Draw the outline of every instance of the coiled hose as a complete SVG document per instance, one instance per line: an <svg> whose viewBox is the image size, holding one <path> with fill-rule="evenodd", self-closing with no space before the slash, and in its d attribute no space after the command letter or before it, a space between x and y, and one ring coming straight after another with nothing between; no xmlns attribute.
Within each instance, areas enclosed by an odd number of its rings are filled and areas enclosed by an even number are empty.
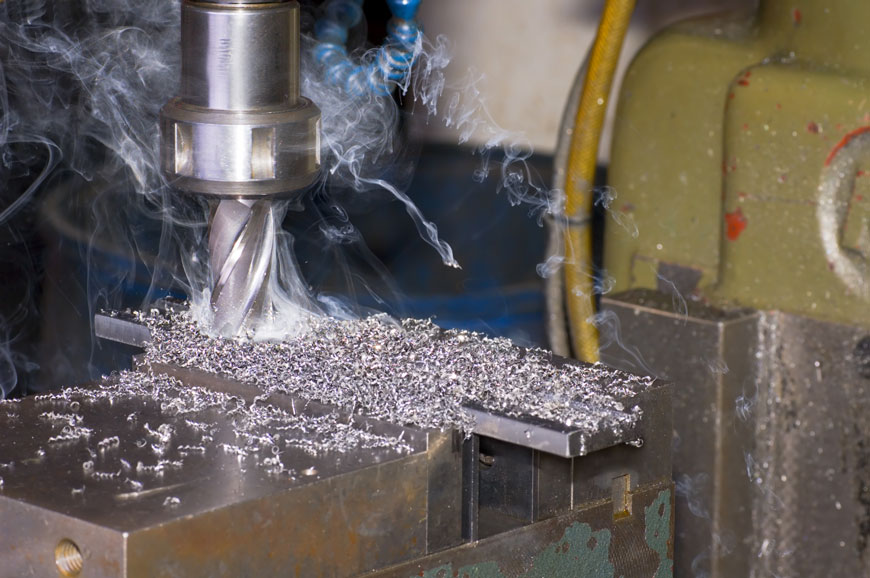
<svg viewBox="0 0 870 578"><path fill-rule="evenodd" d="M420 51L421 32L416 20L420 0L386 0L394 17L388 23L386 41L367 62L356 64L348 57L346 45L349 29L358 24L362 16L362 0L328 0L323 9L323 16L315 22L315 36L317 43L314 49L315 60L323 67L328 81L353 96L369 95L388 96L396 86L404 86L412 69L415 56Z"/></svg>
<svg viewBox="0 0 870 578"><path fill-rule="evenodd" d="M619 56L636 0L607 0L588 60L587 72L576 115L565 176L565 199L564 218L566 229L564 238L565 264L564 268L565 294L573 353L580 359L589 362L598 362L598 332L592 318L595 312L594 272L592 266L592 241L591 218L594 199L593 188L600 136L606 113L608 100Z"/></svg>

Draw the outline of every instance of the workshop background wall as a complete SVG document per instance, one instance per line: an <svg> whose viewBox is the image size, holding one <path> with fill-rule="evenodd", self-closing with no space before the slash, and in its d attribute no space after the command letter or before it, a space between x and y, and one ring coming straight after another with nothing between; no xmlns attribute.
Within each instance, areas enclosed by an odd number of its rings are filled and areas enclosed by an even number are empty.
<svg viewBox="0 0 870 578"><path fill-rule="evenodd" d="M553 152L564 106L574 79L594 36L604 0L439 0L421 3L420 17L430 39L442 33L449 37L453 57L448 72L448 82L455 83L463 81L470 67L486 77L480 86L494 120L504 129L523 132L537 152L548 154ZM667 24L690 16L726 10L751 10L757 4L756 0L656 0L638 3L621 61L615 91L628 63L648 38ZM436 122L416 127L429 140L456 143L455 133ZM610 130L607 122L599 158L606 163L610 148ZM615 111L612 106L608 113L611 119Z"/></svg>

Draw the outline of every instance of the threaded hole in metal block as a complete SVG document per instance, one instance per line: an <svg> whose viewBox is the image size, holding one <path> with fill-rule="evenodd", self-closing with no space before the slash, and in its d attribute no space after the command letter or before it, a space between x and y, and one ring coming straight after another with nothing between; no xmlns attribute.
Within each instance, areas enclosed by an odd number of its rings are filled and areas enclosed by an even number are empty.
<svg viewBox="0 0 870 578"><path fill-rule="evenodd" d="M83 557L79 548L74 542L68 539L62 539L55 548L55 559L56 565L61 575L69 577L78 576L83 568Z"/></svg>

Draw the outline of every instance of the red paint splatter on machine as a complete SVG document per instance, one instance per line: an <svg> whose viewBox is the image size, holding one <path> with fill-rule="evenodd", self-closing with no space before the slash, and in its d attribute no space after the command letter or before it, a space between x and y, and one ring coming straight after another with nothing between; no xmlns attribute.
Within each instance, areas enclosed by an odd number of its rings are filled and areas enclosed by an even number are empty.
<svg viewBox="0 0 870 578"><path fill-rule="evenodd" d="M829 166L839 151L848 144L849 141L856 137L865 133L870 132L870 126L863 126L852 131L845 135L830 152L824 163L825 166Z"/></svg>
<svg viewBox="0 0 870 578"><path fill-rule="evenodd" d="M739 206L735 211L725 214L726 228L726 235L729 241L736 241L747 226L747 220Z"/></svg>

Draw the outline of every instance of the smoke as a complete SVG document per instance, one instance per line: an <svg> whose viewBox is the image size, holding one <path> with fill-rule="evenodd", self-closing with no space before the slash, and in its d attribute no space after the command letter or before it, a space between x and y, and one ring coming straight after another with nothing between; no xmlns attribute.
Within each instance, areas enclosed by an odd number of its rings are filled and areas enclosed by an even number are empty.
<svg viewBox="0 0 870 578"><path fill-rule="evenodd" d="M688 319L688 306L686 300L678 288L675 282L661 274L656 268L650 265L659 282L660 286L667 290L664 292L671 294L672 304L672 311L680 317L684 326Z"/></svg>
<svg viewBox="0 0 870 578"><path fill-rule="evenodd" d="M40 143L52 150L43 172L19 200L19 206L27 202L58 162L91 181L98 173L114 176L119 169L128 170L137 192L153 197L160 191L156 123L157 110L174 90L177 75L178 5L165 0L145 4L129 2L102 2L98 0L77 4L25 2L8 4L0 28L4 40L3 93L0 102L4 107L2 145L6 147L15 142ZM23 19L16 19L11 12L16 8L30 10Z"/></svg>
<svg viewBox="0 0 870 578"><path fill-rule="evenodd" d="M624 211L611 209L613 203L617 198L617 191L611 186L600 187L596 190L595 205L604 209L611 218L613 222L633 238L638 238L640 231L634 219L633 213Z"/></svg>
<svg viewBox="0 0 870 578"><path fill-rule="evenodd" d="M373 191L384 190L401 202L423 238L436 250L446 265L458 266L450 246L439 237L436 225L425 218L403 189L408 183L411 173L402 174L402 165L408 164L404 135L400 130L400 110L395 100L366 92L360 95L351 95L333 86L311 57L302 59L302 93L318 105L321 111L321 159L329 182L322 182L320 194L325 195L340 188L362 194ZM341 243L356 234L356 229L345 219L342 227L329 227L326 232L332 242ZM313 39L305 38L303 54L310 55L313 47ZM355 55L360 61L374 57L374 50ZM334 205L336 215L344 216L342 209ZM417 59L423 46L418 44ZM399 87L404 93L408 86Z"/></svg>
<svg viewBox="0 0 870 578"><path fill-rule="evenodd" d="M92 284L96 276L71 281L56 275L56 262L70 267L56 239L66 240L65 250L82 252L78 258L86 264L94 247L107 238L106 230L122 226L117 209L100 214L100 195L106 183L123 184L131 193L124 206L125 212L156 216L162 222L162 185L156 168L157 154L156 112L174 88L177 66L178 8L175 2L161 1L146 3L89 1L13 0L0 6L0 196L0 228L12 241L0 254L7 283L0 315L0 359L3 395L23 393L67 367L66 353L80 355L79 365L86 365L91 341L65 332L62 316L89 316L98 301L117 305L120 288L109 283ZM76 203L61 184L76 182L97 191L86 203ZM44 351L40 341L62 344L56 351ZM40 336L54 322L58 335ZM135 234L128 232L123 236L127 245L132 245ZM58 302L58 318L46 303ZM42 378L36 375L41 358Z"/></svg>
<svg viewBox="0 0 870 578"><path fill-rule="evenodd" d="M675 481L675 494L685 500L690 511L694 516L706 519L710 519L710 514L705 503L708 501L708 496L712 494L711 489L712 484L709 474L703 472L692 476L685 474L680 474Z"/></svg>
<svg viewBox="0 0 870 578"><path fill-rule="evenodd" d="M436 250L445 266L460 267L450 245L440 238L436 224L429 222L407 195L406 189L412 175L413 160L407 132L401 129L409 116L418 116L428 123L439 123L454 130L457 144L466 144L473 136L482 144L474 150L481 158L473 179L479 182L487 179L496 171L496 192L514 206L527 205L531 216L541 222L544 215L553 212L555 195L529 165L532 148L523 135L503 129L491 118L480 88L484 76L470 70L464 80L450 84L445 73L450 61L450 44L444 36L431 39L421 35L415 47L413 71L404 84L397 87L398 99L380 97L369 93L355 96L336 89L311 59L303 60L302 93L319 105L322 112L322 159L328 178L319 194L326 194L337 189L349 189L356 195L380 191L385 192L403 205L424 240ZM340 242L356 234L356 229L345 220L342 227L330 229L331 241ZM353 58L366 63L375 56L375 49L355 51ZM306 37L307 53L311 50L313 40ZM498 162L492 160L495 152L502 153ZM400 110L397 100L405 102L405 111Z"/></svg>
<svg viewBox="0 0 870 578"><path fill-rule="evenodd" d="M450 85L445 72L450 60L450 44L443 36L431 39L421 35L414 48L414 66L411 74L396 90L395 98L378 96L368 92L356 95L340 90L329 81L329 75L311 56L314 39L303 37L302 92L321 109L321 157L324 170L322 181L317 184L305 209L316 213L317 226L304 231L310 246L312 236L319 239L325 259L330 265L332 280L341 275L344 296L317 289L303 309L343 317L365 314L365 310L355 298L359 294L380 309L389 309L389 304L399 301L399 292L388 274L368 250L359 230L349 218L347 208L365 203L373 204L390 200L400 202L422 238L435 250L445 266L457 268L461 266L447 240L443 239L436 224L428 219L407 194L417 153L405 128L411 115L423 118L424 122L439 123L456 130L456 143L465 144L473 137L482 144L474 150L481 160L472 178L478 182L495 177L495 190L513 206L524 205L540 226L545 215L553 213L560 205L560 193L550 189L529 164L532 146L522 136L502 128L491 118L479 86L484 77L471 70L464 81ZM365 64L375 57L376 49L359 47L350 51L352 59ZM286 328L293 325L278 311L275 326ZM299 303L303 296L299 293L286 304ZM257 338L267 334L259 331Z"/></svg>
<svg viewBox="0 0 870 578"><path fill-rule="evenodd" d="M601 351L608 351L608 355L614 358L618 357L624 369L637 373L641 373L663 379L669 379L662 371L656 371L644 360L643 356L637 347L627 343L623 340L620 320L616 313L611 310L602 310L590 317L588 321L598 329L599 335L599 346Z"/></svg>
<svg viewBox="0 0 870 578"><path fill-rule="evenodd" d="M207 324L210 292L206 227L211 208L208 202L170 190L160 173L158 115L163 104L177 93L179 74L179 3L175 0L157 0L143 4L126 0L13 0L0 7L0 164L3 188L0 225L10 231L25 224L24 238L39 246L23 268L24 286L10 311L0 310L0 392L9 396L25 374L38 373L30 388L99 376L111 356L93 336L91 319L101 309L142 308L167 295L188 296ZM480 89L484 76L471 70L464 82L450 84L446 79L450 45L445 38L421 38L415 48L415 70L393 98L365 95L352 97L330 85L310 54L312 12L303 13L302 91L322 112L321 156L324 169L322 178L302 200L276 204L276 214L300 225L294 231L321 249L324 277L312 280L302 275L294 254L295 237L284 227L277 232L271 291L275 314L258 337L274 339L287 335L309 315L359 316L358 298L385 308L399 294L388 273L368 249L346 208L361 203L400 202L422 237L449 267L460 267L450 245L407 195L417 153L404 126L411 114L454 128L460 145L474 137L481 142L475 180L495 179L497 192L512 205L525 205L538 222L561 206L559 197L528 164L531 148L523 137L500 128L490 115ZM375 54L367 46L350 47L353 58L364 61ZM77 334L63 325L85 326L87 334Z"/></svg>

